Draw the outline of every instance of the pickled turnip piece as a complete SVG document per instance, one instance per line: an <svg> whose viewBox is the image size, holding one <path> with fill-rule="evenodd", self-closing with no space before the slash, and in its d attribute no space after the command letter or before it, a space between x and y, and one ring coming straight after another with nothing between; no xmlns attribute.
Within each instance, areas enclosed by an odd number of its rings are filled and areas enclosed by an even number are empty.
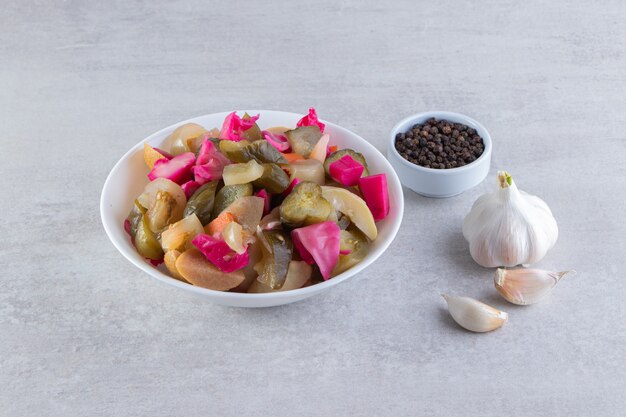
<svg viewBox="0 0 626 417"><path fill-rule="evenodd" d="M222 272L232 272L241 269L247 265L249 260L247 252L239 254L232 250L225 241L205 234L199 234L192 240L192 244L214 265ZM181 270L180 272L187 278Z"/></svg>
<svg viewBox="0 0 626 417"><path fill-rule="evenodd" d="M305 126L317 126L323 134L326 125L319 121L318 117L314 108L309 108L308 114L298 121L296 127Z"/></svg>
<svg viewBox="0 0 626 417"><path fill-rule="evenodd" d="M192 239L197 235L204 232L203 226L198 218L195 214L190 214L190 215L179 221L171 225L161 233L161 245L164 251L176 250L182 252L190 248Z"/></svg>
<svg viewBox="0 0 626 417"><path fill-rule="evenodd" d="M253 196L245 196L237 199L224 210L225 211L232 214L237 222L247 231L254 233L262 218L264 206L264 201L261 197Z"/></svg>
<svg viewBox="0 0 626 417"><path fill-rule="evenodd" d="M340 230L335 222L327 221L292 230L291 235L294 246L304 261L310 264L316 263L325 281L330 278L333 270L338 263L340 252Z"/></svg>
<svg viewBox="0 0 626 417"><path fill-rule="evenodd" d="M359 188L367 205L371 212L375 221L383 220L388 214L390 209L387 182L385 173L359 178Z"/></svg>
<svg viewBox="0 0 626 417"><path fill-rule="evenodd" d="M189 123L181 125L177 128L166 138L165 142L170 144L170 153L174 156L188 152L194 152L195 150L190 145L190 141L202 136L207 133L206 128L194 123Z"/></svg>
<svg viewBox="0 0 626 417"><path fill-rule="evenodd" d="M172 276L180 281L187 282L184 278L180 273L176 267L176 261L181 254L182 253L176 250L172 250L165 253L164 258L164 262L166 267Z"/></svg>
<svg viewBox="0 0 626 417"><path fill-rule="evenodd" d="M193 285L219 291L226 291L236 287L244 281L245 277L243 272L239 270L227 273L221 270L210 262L199 250L193 248L179 255L175 262L176 269L184 279Z"/></svg>
<svg viewBox="0 0 626 417"><path fill-rule="evenodd" d="M305 160L298 160L290 164L291 180L297 178L303 181L310 181L318 184L319 185L324 185L325 181L325 174L323 164L319 161L315 159L307 159Z"/></svg>
<svg viewBox="0 0 626 417"><path fill-rule="evenodd" d="M348 154L329 164L329 173L331 178L341 184L348 186L353 186L357 185L364 170L364 166L358 162Z"/></svg>
<svg viewBox="0 0 626 417"><path fill-rule="evenodd" d="M259 178L263 175L264 167L254 160L250 160L249 162L245 163L232 164L225 167L223 173L223 180L225 185L231 185L251 183L253 181Z"/></svg>
<svg viewBox="0 0 626 417"><path fill-rule="evenodd" d="M243 229L241 225L234 221L229 223L228 223L222 232L222 236L226 244L234 251L238 254L242 254L246 252L246 248L243 243Z"/></svg>
<svg viewBox="0 0 626 417"><path fill-rule="evenodd" d="M152 181L158 178L166 178L178 184L182 184L192 179L192 172L191 170L195 163L196 159L195 155L189 151L176 156L170 160L166 159L162 159L155 161L153 169L148 173L148 178Z"/></svg>
<svg viewBox="0 0 626 417"><path fill-rule="evenodd" d="M369 176L368 166L365 158L362 154L351 149L343 149L337 150L328 155L324 162L324 166L326 174L330 177L330 164L340 159L346 155L348 155L363 166L364 168L362 176Z"/></svg>
<svg viewBox="0 0 626 417"><path fill-rule="evenodd" d="M212 219L214 219L220 215L220 213L234 202L243 197L252 196L253 190L252 184L241 184L225 186L220 189L216 195L212 215Z"/></svg>
<svg viewBox="0 0 626 417"><path fill-rule="evenodd" d="M328 154L328 145L330 138L329 134L324 134L313 148L309 156L310 159L315 159L319 161L323 164Z"/></svg>

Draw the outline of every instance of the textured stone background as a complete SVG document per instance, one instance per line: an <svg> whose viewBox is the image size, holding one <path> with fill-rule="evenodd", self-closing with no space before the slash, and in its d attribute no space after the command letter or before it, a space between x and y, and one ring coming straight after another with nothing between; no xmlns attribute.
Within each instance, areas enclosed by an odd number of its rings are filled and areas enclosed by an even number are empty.
<svg viewBox="0 0 626 417"><path fill-rule="evenodd" d="M357 1L100 2L3 0L0 9L0 213L0 416L204 416L208 415L267 416L411 416L610 416L624 415L626 404L624 277L626 174L626 136L623 125L626 112L626 2L496 1L469 2ZM475 189L452 199L432 200L407 192L403 227L389 250L359 277L304 302L278 308L254 310L223 308L158 283L126 262L108 240L99 221L99 193L109 170L128 148L158 128L195 115L238 108L265 108L303 112L313 104L323 117L355 131L384 151L389 130L398 119L421 110L442 109L467 113L489 128L495 143L491 177ZM545 198L561 226L559 241L540 266L557 269L575 268L579 275L565 279L547 301L527 309L507 305L493 291L490 272L475 265L459 228L474 199L494 186L493 174L504 167L514 173L519 187ZM477 297L509 311L511 323L495 333L479 335L462 331L447 317L440 291Z"/></svg>

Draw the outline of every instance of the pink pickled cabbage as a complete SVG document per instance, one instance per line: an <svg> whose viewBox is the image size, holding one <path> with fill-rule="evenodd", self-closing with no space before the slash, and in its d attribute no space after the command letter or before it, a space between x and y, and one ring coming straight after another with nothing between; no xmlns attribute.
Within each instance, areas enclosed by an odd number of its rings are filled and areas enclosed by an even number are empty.
<svg viewBox="0 0 626 417"><path fill-rule="evenodd" d="M331 178L344 185L351 186L357 185L364 170L364 166L355 160L349 155L345 154L343 157L329 165L329 173Z"/></svg>
<svg viewBox="0 0 626 417"><path fill-rule="evenodd" d="M275 134L271 132L265 130L261 132L264 138L264 139L280 152L288 152L290 149L290 145L287 139L284 135L280 134Z"/></svg>
<svg viewBox="0 0 626 417"><path fill-rule="evenodd" d="M131 230L131 224L129 219L125 219L124 224L124 229L126 233L130 236L132 241Z"/></svg>
<svg viewBox="0 0 626 417"><path fill-rule="evenodd" d="M200 148L196 162L196 166L192 167L192 171L196 182L200 185L210 181L221 179L224 167L232 162L217 149L214 143L210 139L205 139Z"/></svg>
<svg viewBox="0 0 626 417"><path fill-rule="evenodd" d="M340 255L348 255L352 253L352 250L351 249L347 249L345 250L340 250Z"/></svg>
<svg viewBox="0 0 626 417"><path fill-rule="evenodd" d="M253 116L246 120L239 117L236 112L232 112L224 120L222 128L220 132L219 139L226 140L239 141L243 139L241 135L243 131L245 131L253 127L257 120L259 119L260 115Z"/></svg>
<svg viewBox="0 0 626 417"><path fill-rule="evenodd" d="M264 199L263 214L263 215L267 215L270 211L271 203L271 198L270 194L264 189L260 189L255 195Z"/></svg>
<svg viewBox="0 0 626 417"><path fill-rule="evenodd" d="M187 199L189 199L193 194L201 185L201 184L196 181L192 180L190 180L181 185L181 187L183 190Z"/></svg>
<svg viewBox="0 0 626 417"><path fill-rule="evenodd" d="M385 173L382 173L365 177L359 179L359 188L367 205L371 212L375 221L383 220L388 214L390 209L387 182Z"/></svg>
<svg viewBox="0 0 626 417"><path fill-rule="evenodd" d="M191 170L196 160L195 155L191 152L187 152L176 156L169 160L164 158L156 161L153 168L148 175L148 178L152 181L158 178L166 178L180 185L190 180L192 175Z"/></svg>
<svg viewBox="0 0 626 417"><path fill-rule="evenodd" d="M340 251L340 228L335 222L327 221L292 230L291 235L294 246L304 261L310 264L316 263L325 281L330 278L331 274L339 259Z"/></svg>
<svg viewBox="0 0 626 417"><path fill-rule="evenodd" d="M317 116L316 111L314 108L310 108L309 111L308 115L305 116L297 122L297 127L304 126L310 126L317 125L322 133L323 133L326 125L319 121Z"/></svg>
<svg viewBox="0 0 626 417"><path fill-rule="evenodd" d="M248 250L242 254L238 254L230 248L226 242L220 239L204 234L199 234L192 240L192 244L198 248L210 262L223 272L229 273L243 268L248 264L249 260Z"/></svg>

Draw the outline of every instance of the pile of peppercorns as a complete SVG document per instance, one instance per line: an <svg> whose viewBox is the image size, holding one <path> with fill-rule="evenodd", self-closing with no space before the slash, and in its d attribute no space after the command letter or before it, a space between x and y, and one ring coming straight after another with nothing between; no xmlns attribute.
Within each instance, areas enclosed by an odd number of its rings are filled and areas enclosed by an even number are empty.
<svg viewBox="0 0 626 417"><path fill-rule="evenodd" d="M395 143L395 147L402 157L410 162L427 168L446 169L461 167L474 161L484 152L484 144L482 138L477 134L476 130L465 125L444 120L438 120L430 117L424 124L416 124L407 133L397 133Z"/></svg>

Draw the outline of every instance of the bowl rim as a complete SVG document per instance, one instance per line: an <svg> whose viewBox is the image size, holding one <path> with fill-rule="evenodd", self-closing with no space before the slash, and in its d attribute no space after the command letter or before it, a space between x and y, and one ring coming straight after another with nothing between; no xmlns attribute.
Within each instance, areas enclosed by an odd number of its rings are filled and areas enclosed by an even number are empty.
<svg viewBox="0 0 626 417"><path fill-rule="evenodd" d="M432 173L440 175L452 175L468 171L477 166L485 159L490 157L492 150L492 139L487 129L478 121L466 115L459 113L447 111L427 111L414 114L404 118L394 125L390 134L390 142L388 146L389 152L397 159L406 166L417 171ZM451 117L463 120L463 122L454 122L457 123L462 123L475 129L479 134L483 140L485 148L482 154L474 161L461 167L440 169L422 167L409 161L402 157L395 147L395 136L399 133L400 127L407 123L415 121L423 118L427 119L432 117L450 121L445 117Z"/></svg>
<svg viewBox="0 0 626 417"><path fill-rule="evenodd" d="M117 161L107 176L100 194L100 215L102 224L109 239L116 249L131 263L152 277L164 283L196 294L229 300L275 300L299 298L304 298L308 295L313 295L338 284L357 274L377 260L387 249L397 236L404 215L404 198L402 186L398 176L390 162L377 148L355 132L321 118L320 121L343 134L352 135L359 139L365 147L369 147L371 152L378 156L392 175L387 175L388 184L393 183L398 195L397 207L398 215L390 226L390 233L386 241L382 242L379 247L360 262L349 269L331 279L310 286L287 291L263 293L242 293L212 290L207 288L192 285L178 280L168 275L141 259L131 256L123 246L119 245L113 233L114 224L106 218L107 203L104 196L111 183L113 175L132 154L153 138L186 123L194 123L199 118L225 116L232 111L210 113L197 116L174 123L150 134L132 147ZM247 110L234 110L238 113L248 112L248 114L265 113L273 113L301 117L301 113L290 112L278 110Z"/></svg>

